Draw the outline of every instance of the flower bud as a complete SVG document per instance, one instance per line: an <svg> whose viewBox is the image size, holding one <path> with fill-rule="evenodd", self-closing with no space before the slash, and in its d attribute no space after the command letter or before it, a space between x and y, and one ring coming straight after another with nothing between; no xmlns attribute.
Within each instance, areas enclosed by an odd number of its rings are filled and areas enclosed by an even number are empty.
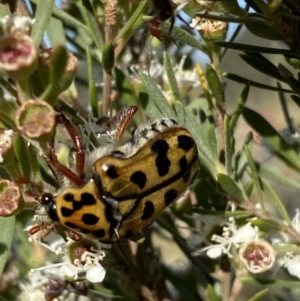
<svg viewBox="0 0 300 301"><path fill-rule="evenodd" d="M263 240L252 240L245 243L241 248L239 254L241 260L244 265L248 271L254 274L259 274L267 271L271 269L275 262L275 254L274 250L271 245L267 242Z"/></svg>
<svg viewBox="0 0 300 301"><path fill-rule="evenodd" d="M21 203L21 195L19 187L14 183L10 181L6 180L0 180L0 216L7 217L17 213Z"/></svg>
<svg viewBox="0 0 300 301"><path fill-rule="evenodd" d="M16 123L18 130L22 133L27 137L33 139L38 139L47 134L50 134L55 124L55 114L53 108L49 104L44 101L40 99L31 99L23 104L16 113Z"/></svg>
<svg viewBox="0 0 300 301"><path fill-rule="evenodd" d="M17 31L12 34L0 38L0 68L7 73L9 77L16 79L22 79L27 78L36 70L37 62L37 51L33 41L29 36Z"/></svg>

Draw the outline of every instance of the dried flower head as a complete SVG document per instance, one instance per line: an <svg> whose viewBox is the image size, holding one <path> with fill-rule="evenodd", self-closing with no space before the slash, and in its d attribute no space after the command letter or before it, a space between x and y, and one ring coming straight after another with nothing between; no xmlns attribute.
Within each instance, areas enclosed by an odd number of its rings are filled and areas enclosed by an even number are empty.
<svg viewBox="0 0 300 301"><path fill-rule="evenodd" d="M33 99L27 101L20 107L16 113L16 123L18 130L22 132L26 136L29 138L36 139L42 136L51 132L55 124L55 114L53 108L49 104L44 101L40 99Z"/></svg>
<svg viewBox="0 0 300 301"><path fill-rule="evenodd" d="M245 243L240 250L239 255L243 264L249 272L256 274L262 273L267 271L271 269L275 262L275 252L271 245L267 241L263 240L253 240Z"/></svg>
<svg viewBox="0 0 300 301"><path fill-rule="evenodd" d="M0 163L4 162L3 161L3 155L6 154L9 149L11 149L12 143L13 130L1 129L0 130Z"/></svg>
<svg viewBox="0 0 300 301"><path fill-rule="evenodd" d="M205 41L222 41L225 39L227 32L228 28L228 24L227 23L223 21L211 20L203 18L197 17L193 19L191 25L189 26L199 31L202 37Z"/></svg>
<svg viewBox="0 0 300 301"><path fill-rule="evenodd" d="M29 36L17 31L12 34L0 38L0 68L7 73L10 77L18 79L25 78L29 76L36 70L37 62L37 51L33 41Z"/></svg>
<svg viewBox="0 0 300 301"><path fill-rule="evenodd" d="M21 195L19 187L14 183L10 181L6 180L0 180L0 216L6 217L14 214L17 212L21 202Z"/></svg>

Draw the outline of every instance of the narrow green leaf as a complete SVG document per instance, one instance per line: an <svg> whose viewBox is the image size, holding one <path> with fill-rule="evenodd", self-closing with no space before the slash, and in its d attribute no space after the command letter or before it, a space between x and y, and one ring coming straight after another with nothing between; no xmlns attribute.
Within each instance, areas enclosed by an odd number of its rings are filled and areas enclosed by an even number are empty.
<svg viewBox="0 0 300 301"><path fill-rule="evenodd" d="M254 184L256 188L258 195L259 202L264 210L264 204L262 194L261 180L258 175L255 164L248 146L246 145L244 145L244 149L247 159L249 166L251 170L251 175L254 181Z"/></svg>
<svg viewBox="0 0 300 301"><path fill-rule="evenodd" d="M223 97L223 88L221 84L220 80L216 72L211 66L207 64L206 67L207 71L206 72L206 78L210 88L214 96L219 107L223 107L224 98Z"/></svg>
<svg viewBox="0 0 300 301"><path fill-rule="evenodd" d="M28 152L30 160L31 169L33 176L33 182L37 184L38 185L42 185L42 179L40 167L37 156L37 151L35 147L31 144L30 144L28 148Z"/></svg>
<svg viewBox="0 0 300 301"><path fill-rule="evenodd" d="M86 53L88 72L88 79L89 91L89 95L90 103L93 115L93 117L97 118L99 117L98 102L98 98L96 84L94 78L94 72L93 65L94 67L93 61L91 56L90 47L86 47Z"/></svg>
<svg viewBox="0 0 300 301"><path fill-rule="evenodd" d="M217 140L214 128L215 127L211 125L208 127L207 136L208 146L210 147L211 155L211 156L214 160L216 163L218 160L218 149Z"/></svg>
<svg viewBox="0 0 300 301"><path fill-rule="evenodd" d="M270 230L284 231L286 227L283 223L280 223L280 221L271 220L267 219L256 218L250 221L253 226L258 226L260 230L267 232L272 231Z"/></svg>
<svg viewBox="0 0 300 301"><path fill-rule="evenodd" d="M153 102L156 107L162 116L167 116L176 120L176 115L173 110L170 106L163 94L154 81L143 73L140 73L140 76L143 83L150 97L149 102Z"/></svg>
<svg viewBox="0 0 300 301"><path fill-rule="evenodd" d="M284 159L289 165L299 171L300 171L300 160L297 153L295 151L290 145L285 142L285 141L280 135L273 127L273 126L266 121L261 115L254 111L250 109L245 107L243 111L243 115L247 123L267 141L272 147L280 156L279 157Z"/></svg>
<svg viewBox="0 0 300 301"><path fill-rule="evenodd" d="M138 25L141 23L142 17L143 14L147 6L148 2L149 1L144 0L140 2L138 6L135 10L128 21L118 34L115 40L116 43L118 43L120 39L124 38L125 36L128 37L129 37L136 27L135 23L136 24Z"/></svg>
<svg viewBox="0 0 300 301"><path fill-rule="evenodd" d="M46 29L47 35L47 36L49 39L52 47L54 47L58 45L65 45L66 43L65 30L63 26L63 22L56 18L52 17L51 16L50 21Z"/></svg>
<svg viewBox="0 0 300 301"><path fill-rule="evenodd" d="M20 167L21 175L26 178L29 179L31 178L31 168L30 159L28 151L28 143L21 135L17 134L16 134L13 141L14 149L15 154L18 161L19 167Z"/></svg>
<svg viewBox="0 0 300 301"><path fill-rule="evenodd" d="M164 56L164 65L166 73L170 86L171 90L175 103L175 110L179 121L180 120L185 119L185 115L181 101L181 98L178 86L176 80L175 74L174 74L170 58L167 52L165 50L163 54Z"/></svg>
<svg viewBox="0 0 300 301"><path fill-rule="evenodd" d="M57 101L57 97L59 94L64 88L62 85L66 82L63 79L65 73L65 69L68 61L68 54L67 50L64 46L60 46L55 49L55 53L53 56L51 63L51 68L49 71L49 81L47 86L43 94L42 94L41 98L46 101L50 104L55 105L56 101Z"/></svg>
<svg viewBox="0 0 300 301"><path fill-rule="evenodd" d="M254 181L252 179L245 187L244 189L245 193L249 199L249 197L250 197L253 190L254 185Z"/></svg>
<svg viewBox="0 0 300 301"><path fill-rule="evenodd" d="M295 54L289 50L285 49L275 48L268 47L264 47L247 44L236 43L228 42L214 42L214 44L219 46L222 47L232 49L244 51L246 52L247 51L260 53L277 54L282 54L297 55L298 57L299 53Z"/></svg>
<svg viewBox="0 0 300 301"><path fill-rule="evenodd" d="M232 115L230 119L229 128L229 130L233 130L234 129L239 118L245 106L246 101L248 97L250 87L249 83L248 83L243 90L239 99L235 110Z"/></svg>
<svg viewBox="0 0 300 301"><path fill-rule="evenodd" d="M285 36L281 34L277 31L265 23L258 21L259 22L254 22L245 24L246 28L253 34L259 37L270 40L284 41L288 39L288 36Z"/></svg>
<svg viewBox="0 0 300 301"><path fill-rule="evenodd" d="M205 51L205 48L201 42L185 30L176 26L174 26L170 34L169 32L170 22L164 22L161 26L163 36L169 37L175 41L187 46L197 49L201 51Z"/></svg>
<svg viewBox="0 0 300 301"><path fill-rule="evenodd" d="M269 288L277 288L275 289L281 288L298 289L299 287L299 281L293 281L277 280L264 277L242 277L241 280L242 283L247 284L251 284L255 285L266 286Z"/></svg>
<svg viewBox="0 0 300 301"><path fill-rule="evenodd" d="M36 1L37 6L35 16L35 22L33 26L31 37L35 43L36 47L39 47L42 41L44 33L48 24L50 20L55 1L56 0L48 0L46 1L42 0L38 0L40 1Z"/></svg>
<svg viewBox="0 0 300 301"><path fill-rule="evenodd" d="M2 231L0 231L0 274L1 276L9 253L13 237L14 232L15 220L15 216L10 216L12 217L0 217L0 229L2 229Z"/></svg>
<svg viewBox="0 0 300 301"><path fill-rule="evenodd" d="M249 65L256 70L271 77L279 80L280 81L284 81L284 78L280 75L276 66L274 65L260 54L256 53L247 52L247 54L240 54L240 57Z"/></svg>
<svg viewBox="0 0 300 301"><path fill-rule="evenodd" d="M230 175L232 174L232 159L234 152L234 139L232 131L229 128L229 119L227 115L225 115L224 120L224 128L225 154L225 162L227 174Z"/></svg>
<svg viewBox="0 0 300 301"><path fill-rule="evenodd" d="M299 97L300 95L300 85L299 81L297 81L294 77L290 76L286 76L288 77L285 77L287 84L290 86L294 93L296 93Z"/></svg>
<svg viewBox="0 0 300 301"><path fill-rule="evenodd" d="M244 85L248 84L251 86L252 86L266 90L277 91L281 91L287 93L293 93L293 91L292 90L284 89L280 89L277 87L270 86L266 85L253 81L250 80L232 73L222 73L223 76L229 79L239 83L246 84Z"/></svg>
<svg viewBox="0 0 300 301"><path fill-rule="evenodd" d="M217 175L218 181L223 190L234 200L236 201L243 202L245 201L245 198L242 191L236 183L228 176L224 174L218 173Z"/></svg>
<svg viewBox="0 0 300 301"><path fill-rule="evenodd" d="M201 126L194 116L188 111L186 109L186 123L184 124L190 132L195 140L195 141L197 145L201 165L204 166L214 179L218 178L217 177L217 171L216 165L212 157L212 155L210 151L210 148L206 140L206 133Z"/></svg>
<svg viewBox="0 0 300 301"><path fill-rule="evenodd" d="M99 51L103 51L102 50L104 46L104 40L99 29L99 25L95 16L93 12L93 8L89 0L83 0L79 2L78 1L78 6L80 9L88 27L93 39L93 40L97 47Z"/></svg>
<svg viewBox="0 0 300 301"><path fill-rule="evenodd" d="M284 185L287 185L294 188L299 189L300 189L300 183L296 181L289 177L284 176L283 173L279 173L274 171L266 166L256 162L257 169L259 173L259 174L265 178L275 182L280 183Z"/></svg>
<svg viewBox="0 0 300 301"><path fill-rule="evenodd" d="M256 301L260 299L268 293L269 289L267 288L265 289L260 291L253 296L249 299L247 300L250 301Z"/></svg>
<svg viewBox="0 0 300 301"><path fill-rule="evenodd" d="M290 224L291 221L287 212L284 205L275 192L266 182L262 180L262 186L263 190L273 204L274 206L280 214L284 221Z"/></svg>

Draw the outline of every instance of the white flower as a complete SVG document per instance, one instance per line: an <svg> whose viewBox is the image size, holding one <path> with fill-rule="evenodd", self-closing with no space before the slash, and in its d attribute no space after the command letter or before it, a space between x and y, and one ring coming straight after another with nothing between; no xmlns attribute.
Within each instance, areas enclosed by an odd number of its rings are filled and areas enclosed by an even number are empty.
<svg viewBox="0 0 300 301"><path fill-rule="evenodd" d="M280 263L285 267L290 275L296 277L300 279L300 254L297 254L287 253L284 258L282 258L280 259Z"/></svg>
<svg viewBox="0 0 300 301"><path fill-rule="evenodd" d="M231 249L233 245L238 248L240 244L256 238L257 236L257 229L252 226L251 223L248 223L239 229L236 228L235 222L233 217L230 217L228 223L223 227L223 231L222 236L218 235L213 235L211 238L212 241L218 243L211 246L202 249L193 253L193 255L197 255L202 252L206 251L207 256L213 259L220 257L222 254L226 254L231 257Z"/></svg>

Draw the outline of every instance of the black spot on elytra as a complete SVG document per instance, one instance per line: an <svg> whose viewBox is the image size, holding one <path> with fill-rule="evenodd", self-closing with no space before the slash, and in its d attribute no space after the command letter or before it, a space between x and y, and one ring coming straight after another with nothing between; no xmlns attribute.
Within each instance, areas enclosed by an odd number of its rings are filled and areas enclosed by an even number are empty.
<svg viewBox="0 0 300 301"><path fill-rule="evenodd" d="M168 207L172 202L176 200L178 194L176 190L175 189L171 189L165 193L164 198L165 202L165 206Z"/></svg>
<svg viewBox="0 0 300 301"><path fill-rule="evenodd" d="M63 197L64 200L68 202L70 202L74 201L74 195L71 193L66 193Z"/></svg>
<svg viewBox="0 0 300 301"><path fill-rule="evenodd" d="M98 237L96 238L101 238L105 236L105 230L103 229L99 229L101 230L98 230L91 232L93 236Z"/></svg>
<svg viewBox="0 0 300 301"><path fill-rule="evenodd" d="M156 141L152 144L151 149L152 151L157 153L160 154L166 154L169 148L169 147L168 143L164 140L162 139L160 139Z"/></svg>
<svg viewBox="0 0 300 301"><path fill-rule="evenodd" d="M74 212L74 211L75 210L71 209L65 207L61 207L60 211L61 211L62 216L66 217L70 217Z"/></svg>
<svg viewBox="0 0 300 301"><path fill-rule="evenodd" d="M88 193L82 193L81 195L81 199L80 203L84 206L88 206L96 204L96 200L94 196L92 194Z"/></svg>
<svg viewBox="0 0 300 301"><path fill-rule="evenodd" d="M140 190L141 189L145 186L147 179L145 173L144 173L141 171L137 171L132 174L130 178L131 182L132 182L139 186Z"/></svg>
<svg viewBox="0 0 300 301"><path fill-rule="evenodd" d="M157 153L156 162L157 171L159 175L159 176L163 176L167 174L169 171L169 170L171 163L168 157L167 158L167 154L169 147L168 143L164 140L162 139L158 139L160 140L155 141L151 147L151 150L156 153Z"/></svg>
<svg viewBox="0 0 300 301"><path fill-rule="evenodd" d="M143 212L143 215L141 216L141 220L147 220L154 214L155 210L155 208L152 202L150 201L146 201L145 204Z"/></svg>
<svg viewBox="0 0 300 301"><path fill-rule="evenodd" d="M98 223L99 219L100 218L96 216L96 215L88 213L86 213L82 215L81 219L84 224L89 225L94 225Z"/></svg>
<svg viewBox="0 0 300 301"><path fill-rule="evenodd" d="M190 167L187 160L185 156L184 156L180 159L179 163L180 167L180 172L183 173L184 173L188 171Z"/></svg>
<svg viewBox="0 0 300 301"><path fill-rule="evenodd" d="M115 179L119 177L119 176L114 165L109 165L105 167L107 168L106 172L107 176L111 178L111 179Z"/></svg>
<svg viewBox="0 0 300 301"><path fill-rule="evenodd" d="M81 200L79 201L73 201L73 210L75 211L79 210L84 206L88 206L96 204L96 200L92 194L88 193L82 193L81 196Z"/></svg>
<svg viewBox="0 0 300 301"><path fill-rule="evenodd" d="M88 193L83 193L82 192L80 201L78 201L74 200L74 195L69 193L65 194L64 197L65 200L67 195L70 203L71 195L72 197L72 203L73 209L67 208L68 207L63 207L59 210L61 210L61 214L65 217L70 217L74 212L79 210L84 206L89 206L94 205L96 204L96 200L92 194Z"/></svg>
<svg viewBox="0 0 300 301"><path fill-rule="evenodd" d="M183 135L179 135L178 138L178 147L186 151L189 151L194 145L194 140L189 136Z"/></svg>

